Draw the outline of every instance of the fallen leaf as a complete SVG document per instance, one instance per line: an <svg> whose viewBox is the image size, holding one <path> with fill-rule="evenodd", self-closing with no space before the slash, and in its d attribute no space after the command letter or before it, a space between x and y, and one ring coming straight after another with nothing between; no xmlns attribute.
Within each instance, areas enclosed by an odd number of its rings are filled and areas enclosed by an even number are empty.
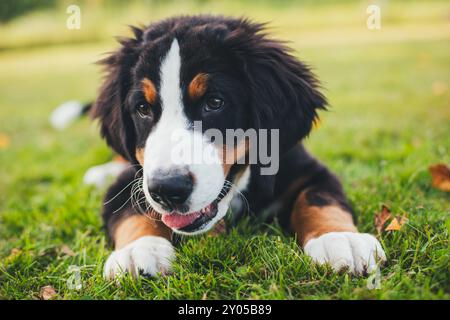
<svg viewBox="0 0 450 320"><path fill-rule="evenodd" d="M432 176L432 185L433 187L442 191L450 192L450 169L447 165L443 164L437 164L429 166L429 170Z"/></svg>
<svg viewBox="0 0 450 320"><path fill-rule="evenodd" d="M382 209L380 213L376 214L375 215L375 221L374 221L377 232L380 233L383 229L383 227L388 220L392 217L391 213L389 209L386 205L382 205Z"/></svg>
<svg viewBox="0 0 450 320"><path fill-rule="evenodd" d="M8 148L10 144L10 140L9 136L3 133L0 133L0 149L6 149Z"/></svg>
<svg viewBox="0 0 450 320"><path fill-rule="evenodd" d="M21 250L17 248L12 248L14 249L11 249L10 253L5 259L5 261L9 263L10 262L14 261L22 252Z"/></svg>
<svg viewBox="0 0 450 320"><path fill-rule="evenodd" d="M209 233L209 236L213 236L212 237L227 233L226 232L226 224L224 220L222 219L215 225L213 230Z"/></svg>
<svg viewBox="0 0 450 320"><path fill-rule="evenodd" d="M18 248L13 248L12 250L11 248L10 255L10 256L13 255L15 256L21 253L22 251Z"/></svg>
<svg viewBox="0 0 450 320"><path fill-rule="evenodd" d="M432 91L434 95L439 96L443 95L447 90L447 86L445 82L439 81L434 81L432 85Z"/></svg>
<svg viewBox="0 0 450 320"><path fill-rule="evenodd" d="M51 286L49 285L41 288L40 293L40 298L43 300L50 300L56 297L57 294L55 289Z"/></svg>
<svg viewBox="0 0 450 320"><path fill-rule="evenodd" d="M405 214L401 218L395 217L391 222L386 228L385 231L399 231L401 228L408 220Z"/></svg>
<svg viewBox="0 0 450 320"><path fill-rule="evenodd" d="M396 219L398 218L394 218L391 222L386 228L385 230L388 231L396 231L400 230L401 226L398 220Z"/></svg>
<svg viewBox="0 0 450 320"><path fill-rule="evenodd" d="M63 245L60 249L60 252L68 256L71 256L72 257L76 255L67 245Z"/></svg>

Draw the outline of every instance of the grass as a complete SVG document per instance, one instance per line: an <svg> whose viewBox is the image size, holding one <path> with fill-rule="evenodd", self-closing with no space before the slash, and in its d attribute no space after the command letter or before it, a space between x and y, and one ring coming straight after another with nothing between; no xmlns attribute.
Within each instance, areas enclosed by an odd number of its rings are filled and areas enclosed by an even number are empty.
<svg viewBox="0 0 450 320"><path fill-rule="evenodd" d="M81 179L86 169L93 165L109 161L111 154L99 137L96 126L83 119L63 133L56 132L48 125L48 115L55 106L68 99L93 99L100 80L99 69L91 63L113 47L108 36L124 31L118 27L105 35L91 36L87 26L82 43L37 44L24 33L18 31L15 40L4 40L0 54L0 134L10 140L0 150L0 299L36 299L42 286L50 285L56 288L58 299L234 299L450 299L449 245L450 223L450 196L432 188L427 166L436 163L450 163L450 59L450 31L447 20L448 4L440 2L389 4L381 31L368 31L365 26L365 3L327 4L301 7L292 1L279 8L267 3L258 6L219 4L201 6L196 2L180 9L168 4L151 13L151 19L177 11L194 12L205 11L241 14L255 8L249 15L261 20L272 19L273 34L291 41L300 58L314 65L325 86L333 110L322 114L322 123L305 143L313 153L338 173L359 216L358 227L361 231L374 233L373 216L384 202L397 214L407 213L410 221L399 231L379 235L390 261L381 271L380 289L367 289L367 278L333 273L328 267L316 267L299 249L292 238L285 235L276 227L243 221L226 235L185 238L178 248L173 276L155 279L123 280L120 286L102 280L102 266L110 251L101 228L99 212L103 191L83 186ZM0 28L0 35L12 30L28 30L26 17ZM70 286L71 276L70 265L80 269L82 288L78 290ZM51 22L46 12L33 14L31 18ZM103 18L112 27L114 20ZM131 9L122 16L132 16Z"/></svg>

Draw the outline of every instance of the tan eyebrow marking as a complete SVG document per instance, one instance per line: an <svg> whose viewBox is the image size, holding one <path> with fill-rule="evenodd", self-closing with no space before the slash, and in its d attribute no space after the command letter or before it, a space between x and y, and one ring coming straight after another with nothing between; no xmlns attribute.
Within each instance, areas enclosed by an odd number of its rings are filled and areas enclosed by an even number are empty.
<svg viewBox="0 0 450 320"><path fill-rule="evenodd" d="M193 79L189 85L188 90L189 95L191 99L195 100L201 97L206 93L207 87L208 75L204 73L198 73Z"/></svg>
<svg viewBox="0 0 450 320"><path fill-rule="evenodd" d="M146 100L151 104L155 103L156 101L157 94L156 89L152 81L147 78L145 78L140 82L142 83L144 95Z"/></svg>

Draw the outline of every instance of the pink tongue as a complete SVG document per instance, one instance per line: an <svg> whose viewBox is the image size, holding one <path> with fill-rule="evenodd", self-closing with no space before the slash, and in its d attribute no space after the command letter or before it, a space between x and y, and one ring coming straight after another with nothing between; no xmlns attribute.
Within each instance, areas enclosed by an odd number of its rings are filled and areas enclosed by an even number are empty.
<svg viewBox="0 0 450 320"><path fill-rule="evenodd" d="M175 229L179 229L184 227L190 224L196 220L201 214L200 212L196 212L186 215L181 215L176 213L170 214L166 214L162 215L162 220L165 224L171 228Z"/></svg>

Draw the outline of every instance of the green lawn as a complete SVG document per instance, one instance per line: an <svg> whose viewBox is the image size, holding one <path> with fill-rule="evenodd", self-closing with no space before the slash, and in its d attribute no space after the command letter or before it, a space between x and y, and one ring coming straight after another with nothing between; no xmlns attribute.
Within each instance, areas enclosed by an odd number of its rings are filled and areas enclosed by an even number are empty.
<svg viewBox="0 0 450 320"><path fill-rule="evenodd" d="M63 43L46 46L38 43L39 36L46 32L45 23L35 28L39 21L47 21L50 26L64 18L64 10L51 17L51 13L31 14L32 26L27 26L26 17L0 28L0 35L15 31L18 37L2 39L0 55L0 139L0 221L0 299L37 299L42 286L51 285L56 289L58 299L216 299L450 299L450 195L432 188L427 166L436 163L450 164L450 29L448 21L449 4L445 2L396 2L383 9L382 30L372 31L366 29L365 2L351 2L340 5L300 6L291 1L278 8L268 3L257 5L202 5L200 1L187 7L173 5L159 8L146 15L134 8L124 12L118 20L102 18L109 23L100 35L90 27L95 15L88 12L88 24L76 43ZM408 214L409 221L400 231L383 233L380 238L388 256L388 263L381 271L380 289L367 289L367 278L334 273L328 268L314 266L290 237L283 234L278 228L244 221L226 235L185 238L178 248L173 275L155 279L123 280L120 286L102 280L102 266L112 248L107 247L99 216L102 192L82 185L82 175L90 166L108 161L112 155L99 137L97 127L84 118L62 133L56 132L48 125L49 112L58 104L69 99L93 100L101 78L99 67L91 64L114 47L109 36L124 32L122 20L140 12L139 19L154 18L182 12L221 12L239 15L245 14L260 20L270 20L274 35L291 41L299 57L312 65L323 82L332 107L330 112L322 113L321 126L312 133L306 144L313 153L339 174L359 217L358 226L361 231L375 233L374 214L386 203L395 214ZM81 289L71 287L69 266L77 266L81 271ZM38 36L31 36L23 30L33 30ZM63 38L64 30L56 34Z"/></svg>

